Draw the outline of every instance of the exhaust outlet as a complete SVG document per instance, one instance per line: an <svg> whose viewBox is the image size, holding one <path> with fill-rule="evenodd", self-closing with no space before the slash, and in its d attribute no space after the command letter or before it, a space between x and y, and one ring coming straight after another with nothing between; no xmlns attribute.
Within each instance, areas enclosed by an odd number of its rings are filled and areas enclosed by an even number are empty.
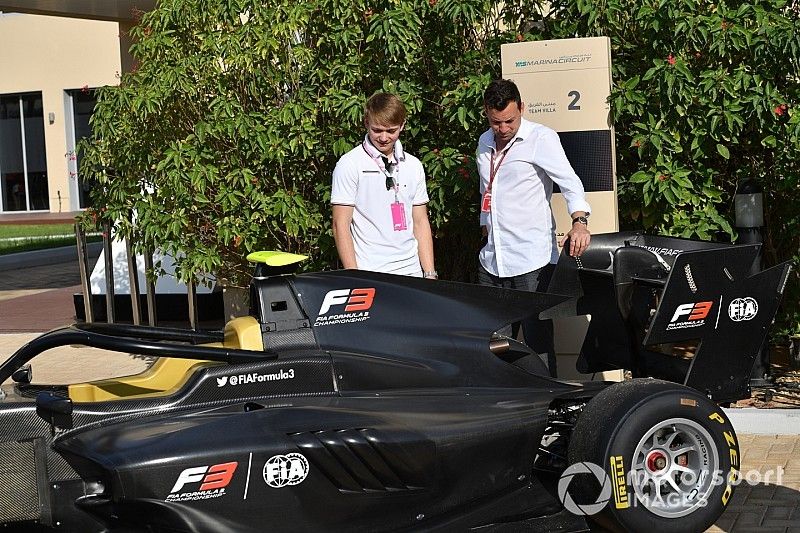
<svg viewBox="0 0 800 533"><path fill-rule="evenodd" d="M507 338L498 337L490 339L489 346L490 351L496 355L499 355L508 352L510 349L510 344Z"/></svg>

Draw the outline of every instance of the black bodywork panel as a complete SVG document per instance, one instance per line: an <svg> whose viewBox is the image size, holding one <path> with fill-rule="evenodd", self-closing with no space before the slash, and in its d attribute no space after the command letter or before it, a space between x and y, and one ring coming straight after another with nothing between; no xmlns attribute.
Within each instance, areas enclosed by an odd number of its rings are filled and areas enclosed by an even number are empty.
<svg viewBox="0 0 800 533"><path fill-rule="evenodd" d="M580 258L580 265L572 258L562 254L548 291L573 296L570 300L542 314L550 316L590 315L591 319L578 362L580 372L593 372L622 368L632 370L635 377L649 376L682 383L702 391L716 401L727 402L749 397L750 372L777 311L791 266L784 263L762 271L757 264L759 245L730 245L659 236L648 236L631 232L593 235L591 248ZM690 345L694 351L688 355L675 355L671 350L675 344Z"/></svg>
<svg viewBox="0 0 800 533"><path fill-rule="evenodd" d="M627 367L636 375L664 378L690 385L723 402L747 396L750 367L777 308L790 267L784 264L762 272L754 265L758 247L724 245L630 233L594 235L591 248L578 260L562 254L547 293L532 293L358 271L266 276L263 268L251 284L251 313L261 329L264 351L215 348L204 343L223 341L222 334L127 326L76 325L49 332L21 348L0 366L0 383L9 378L39 352L61 345L77 344L152 356L204 359L222 364L197 369L179 389L169 395L72 404L64 386L32 385L28 371L16 372L19 381L0 404L0 457L11 460L9 475L26 478L14 500L0 506L1 523L58 525L73 531L135 531L147 528L197 532L282 530L483 529L512 522L538 528L585 529L585 522L566 520L549 478L533 466L555 404L582 405L609 384L601 382L567 382L551 379L533 351L508 338L504 349L492 348L493 332L521 318L592 315L578 366L585 372ZM692 355L679 358L664 346L697 340Z"/></svg>

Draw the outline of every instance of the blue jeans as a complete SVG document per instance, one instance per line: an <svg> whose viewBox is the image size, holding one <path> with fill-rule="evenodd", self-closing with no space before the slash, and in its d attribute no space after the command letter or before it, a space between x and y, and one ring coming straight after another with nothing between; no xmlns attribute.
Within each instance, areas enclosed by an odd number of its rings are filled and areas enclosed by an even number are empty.
<svg viewBox="0 0 800 533"><path fill-rule="evenodd" d="M530 348L534 350L547 365L551 376L557 377L557 365L554 346L553 320L540 320L536 317L531 317L521 321L524 341ZM491 274L479 264L478 273L478 281L482 285L533 292L542 292L546 291L553 269L553 265L547 265L539 269L513 277L501 277ZM501 329L497 333L516 338L521 323L515 323Z"/></svg>

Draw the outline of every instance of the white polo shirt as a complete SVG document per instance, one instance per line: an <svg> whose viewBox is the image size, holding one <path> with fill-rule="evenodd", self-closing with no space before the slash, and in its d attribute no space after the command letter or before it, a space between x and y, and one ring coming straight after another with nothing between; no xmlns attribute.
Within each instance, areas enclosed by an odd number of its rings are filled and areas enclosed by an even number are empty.
<svg viewBox="0 0 800 533"><path fill-rule="evenodd" d="M404 152L401 143L397 141L394 148L396 165L391 174L397 185L397 200L403 204L407 229L398 232L394 229L391 206L395 201L395 189L386 189L386 176L382 170L382 164L371 157L361 144L342 156L335 167L333 174L331 204L353 206L354 210L351 227L358 269L405 275L421 275L418 253L418 245L413 229L412 206L427 204L429 200L426 188L425 176L422 164L416 157Z"/></svg>
<svg viewBox="0 0 800 533"><path fill-rule="evenodd" d="M527 273L557 261L558 255L554 221L550 204L554 182L558 184L565 198L569 213L580 211L590 212L590 207L586 200L583 185L567 159L557 133L550 128L523 118L515 140L495 156L495 166L505 150L506 155L494 179L491 189L491 212L480 214L480 223L488 228L488 243L479 253L480 264L491 274L501 277L511 277ZM490 128L479 139L476 158L480 179L481 197L488 186L492 154L496 152L494 133Z"/></svg>

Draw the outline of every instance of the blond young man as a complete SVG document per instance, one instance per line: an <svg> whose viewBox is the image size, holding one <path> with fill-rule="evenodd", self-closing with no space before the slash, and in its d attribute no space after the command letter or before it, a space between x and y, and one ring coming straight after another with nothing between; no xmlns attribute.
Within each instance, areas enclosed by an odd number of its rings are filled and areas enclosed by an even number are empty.
<svg viewBox="0 0 800 533"><path fill-rule="evenodd" d="M367 131L363 142L341 157L333 173L331 201L334 239L343 268L364 270L429 278L436 278L432 236L427 210L428 197L424 171L420 160L403 150L399 137L404 128L407 114L405 106L397 96L387 93L377 93L368 100L365 107L364 123Z"/></svg>

